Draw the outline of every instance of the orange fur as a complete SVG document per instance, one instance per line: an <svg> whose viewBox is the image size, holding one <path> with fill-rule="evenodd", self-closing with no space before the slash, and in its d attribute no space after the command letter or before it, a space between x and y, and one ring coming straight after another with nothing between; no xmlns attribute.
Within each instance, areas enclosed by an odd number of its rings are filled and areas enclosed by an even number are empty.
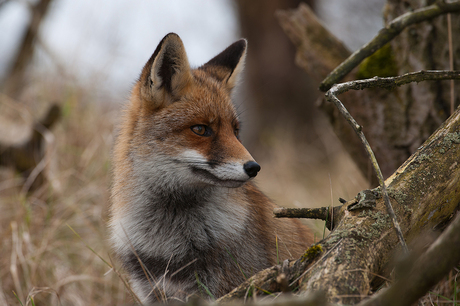
<svg viewBox="0 0 460 306"><path fill-rule="evenodd" d="M143 69L140 79L133 88L131 100L125 111L113 152L113 181L110 229L114 248L130 275L135 292L146 302L172 297L184 298L200 290L197 279L217 297L226 293L243 281L254 273L277 263L277 250L281 260L298 258L313 241L313 234L297 220L275 219L272 212L275 205L250 182L260 168L238 139L239 120L230 95L244 64L246 40L239 40L199 69L190 69L182 42L176 34L167 34ZM153 278L149 283L140 266L137 255ZM275 244L278 238L278 251ZM152 289L150 283L156 284Z"/></svg>

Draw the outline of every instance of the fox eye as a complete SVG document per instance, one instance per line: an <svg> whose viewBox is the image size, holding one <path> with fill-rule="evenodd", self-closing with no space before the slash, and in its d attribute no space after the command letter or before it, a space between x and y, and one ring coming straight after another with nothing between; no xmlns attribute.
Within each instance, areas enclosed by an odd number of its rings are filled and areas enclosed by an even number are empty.
<svg viewBox="0 0 460 306"><path fill-rule="evenodd" d="M212 132L212 131L208 126L204 125L195 125L191 127L191 130L196 134L200 136L202 136L206 137L211 136Z"/></svg>
<svg viewBox="0 0 460 306"><path fill-rule="evenodd" d="M238 140L239 138L239 129L234 129L234 135L235 135Z"/></svg>

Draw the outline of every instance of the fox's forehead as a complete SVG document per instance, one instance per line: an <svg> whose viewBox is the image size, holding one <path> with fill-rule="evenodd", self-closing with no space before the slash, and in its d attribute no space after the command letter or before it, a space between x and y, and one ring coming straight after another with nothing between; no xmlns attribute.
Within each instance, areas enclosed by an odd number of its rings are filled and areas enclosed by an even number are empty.
<svg viewBox="0 0 460 306"><path fill-rule="evenodd" d="M238 117L236 109L233 104L229 93L224 85L210 76L204 71L198 70L193 71L194 83L191 89L183 98L183 102L190 108L189 111L198 115L204 116L211 122L219 119L222 120L230 120L232 121L237 120Z"/></svg>

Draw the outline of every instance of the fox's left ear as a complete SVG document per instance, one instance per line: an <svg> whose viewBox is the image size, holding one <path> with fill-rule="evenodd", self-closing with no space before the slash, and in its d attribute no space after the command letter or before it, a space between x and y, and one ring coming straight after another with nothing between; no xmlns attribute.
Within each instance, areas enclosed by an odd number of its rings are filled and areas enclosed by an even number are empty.
<svg viewBox="0 0 460 306"><path fill-rule="evenodd" d="M228 47L223 51L201 67L199 68L206 71L218 80L226 84L227 88L230 90L236 85L240 74L243 69L246 55L247 46L247 42L245 39L241 39Z"/></svg>

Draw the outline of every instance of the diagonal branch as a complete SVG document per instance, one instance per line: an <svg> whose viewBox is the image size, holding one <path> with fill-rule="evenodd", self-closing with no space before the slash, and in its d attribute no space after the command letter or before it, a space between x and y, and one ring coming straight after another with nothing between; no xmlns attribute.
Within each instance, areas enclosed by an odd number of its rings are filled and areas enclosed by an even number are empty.
<svg viewBox="0 0 460 306"><path fill-rule="evenodd" d="M366 58L374 53L402 32L407 26L429 20L443 14L451 12L456 12L460 11L460 1L445 2L441 1L438 1L434 4L402 15L396 18L380 31L378 35L360 49L356 51L330 73L322 82L319 87L321 91L326 91L330 89L332 85L338 82Z"/></svg>
<svg viewBox="0 0 460 306"><path fill-rule="evenodd" d="M386 188L383 176L374 154L369 144L362 131L362 127L357 123L337 97L337 95L352 89L355 90L360 90L367 88L377 87L391 89L398 86L413 82L418 82L426 80L435 80L460 79L460 71L419 71L421 72L409 73L401 76L384 78L375 77L371 79L352 81L334 85L326 94L326 99L335 105L340 112L350 124L362 142L371 161L374 170L378 178L379 184L381 187L385 205L394 227L399 240L405 252L408 251L403 235L390 201Z"/></svg>

